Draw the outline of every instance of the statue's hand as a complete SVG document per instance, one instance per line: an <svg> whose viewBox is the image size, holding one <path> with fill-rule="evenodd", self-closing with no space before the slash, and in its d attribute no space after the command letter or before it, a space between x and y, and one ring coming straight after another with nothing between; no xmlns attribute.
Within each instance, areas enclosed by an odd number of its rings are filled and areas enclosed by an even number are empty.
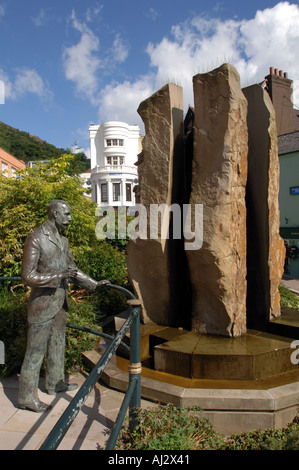
<svg viewBox="0 0 299 470"><path fill-rule="evenodd" d="M97 282L97 287L103 286L111 284L112 283L108 280L102 280Z"/></svg>
<svg viewBox="0 0 299 470"><path fill-rule="evenodd" d="M76 268L69 268L69 269L63 272L62 275L62 279L75 279L77 278L77 274L78 272Z"/></svg>

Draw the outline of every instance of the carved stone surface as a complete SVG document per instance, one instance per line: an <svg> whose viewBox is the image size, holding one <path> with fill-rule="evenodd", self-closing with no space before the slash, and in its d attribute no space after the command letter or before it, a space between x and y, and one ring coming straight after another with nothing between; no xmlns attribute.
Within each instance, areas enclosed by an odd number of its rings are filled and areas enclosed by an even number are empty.
<svg viewBox="0 0 299 470"><path fill-rule="evenodd" d="M174 202L176 197L174 193L173 182L179 169L174 168L175 151L179 153L178 159L183 151L183 92L181 87L169 83L139 105L138 111L145 125L145 136L142 143L143 149L139 167L140 193L140 202L146 209L148 226L147 239L131 240L128 245L128 254L127 263L130 279L136 293L142 301L141 317L144 323L154 322L163 325L172 325L172 318L171 299L172 283L170 279L173 273L178 271L170 267L169 241L161 239L161 231L159 227L158 239L150 239L149 225L150 221L150 206L154 204L160 205L165 204L169 206ZM167 215L162 222L164 227L169 227L169 218Z"/></svg>
<svg viewBox="0 0 299 470"><path fill-rule="evenodd" d="M247 215L248 249L247 263L248 267L248 284L247 307L248 325L255 327L260 323L280 316L280 297L278 289L283 273L285 253L284 243L279 234L280 227L278 197L279 193L279 166L275 112L270 98L267 92L258 85L254 85L244 89L243 91L248 101L248 120L249 142L247 200Z"/></svg>
<svg viewBox="0 0 299 470"><path fill-rule="evenodd" d="M246 332L246 219L245 190L247 178L247 161L248 139L246 118L247 114L247 102L241 90L239 76L235 68L227 63L208 74L199 74L193 77L195 109L194 147L192 181L190 204L203 204L203 246L199 251L186 251L188 260L193 291L192 327L202 333L230 336L238 336Z"/></svg>

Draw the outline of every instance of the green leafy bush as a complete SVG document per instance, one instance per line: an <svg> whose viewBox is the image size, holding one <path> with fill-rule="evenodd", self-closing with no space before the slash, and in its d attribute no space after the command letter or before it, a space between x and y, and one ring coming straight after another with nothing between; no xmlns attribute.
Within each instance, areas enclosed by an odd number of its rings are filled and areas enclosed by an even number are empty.
<svg viewBox="0 0 299 470"><path fill-rule="evenodd" d="M299 450L299 423L295 420L283 429L269 429L255 431L227 436L217 433L210 421L202 417L202 412L199 407L183 408L168 404L146 409L137 409L136 413L139 424L132 433L129 429L127 418L116 445L116 449L127 450L229 450Z"/></svg>
<svg viewBox="0 0 299 470"><path fill-rule="evenodd" d="M97 311L96 294L85 294L80 298L80 291L70 296L69 305L68 324L89 328L97 331L101 330L100 325L101 313ZM68 327L66 331L66 337L65 370L69 372L81 370L83 367L82 353L94 348L95 344L99 339L99 337L95 335Z"/></svg>
<svg viewBox="0 0 299 470"><path fill-rule="evenodd" d="M299 311L299 298L296 294L291 291L286 287L281 284L279 287L280 299L281 306L283 306L291 308Z"/></svg>
<svg viewBox="0 0 299 470"><path fill-rule="evenodd" d="M225 450L299 450L299 425L294 422L284 428L276 429L266 429L263 431L254 431L238 435L232 434L226 443Z"/></svg>
<svg viewBox="0 0 299 470"><path fill-rule="evenodd" d="M5 348L5 364L0 366L0 374L4 376L8 376L15 372L18 372L23 360L26 348L27 330L27 316L28 296L29 292L21 285L15 288L12 293L7 285L1 287L0 294L0 340L3 341Z"/></svg>
<svg viewBox="0 0 299 470"><path fill-rule="evenodd" d="M60 158L34 168L28 168L23 171L19 171L16 178L6 178L0 174L0 229L1 233L0 252L0 274L7 276L19 276L25 238L47 219L47 206L52 199L63 199L68 201L72 210L72 223L67 231L67 236L74 257L80 256L96 243L95 228L95 212L96 204L84 197L84 192L80 178L76 177L69 177L67 173L73 159L73 155L65 155Z"/></svg>
<svg viewBox="0 0 299 470"><path fill-rule="evenodd" d="M122 430L117 443L118 448L126 450L199 450L220 448L222 444L221 441L222 436L215 431L210 421L202 417L201 409L197 407L182 408L170 404L156 407L149 410L140 409L136 410L137 415L140 423L132 433L127 426Z"/></svg>

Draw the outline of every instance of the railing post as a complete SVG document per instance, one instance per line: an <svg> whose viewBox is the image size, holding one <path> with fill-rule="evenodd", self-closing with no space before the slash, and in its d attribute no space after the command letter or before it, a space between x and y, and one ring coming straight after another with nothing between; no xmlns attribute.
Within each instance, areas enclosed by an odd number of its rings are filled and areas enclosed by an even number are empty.
<svg viewBox="0 0 299 470"><path fill-rule="evenodd" d="M130 352L129 377L129 384L135 381L135 386L129 406L129 429L132 431L139 423L137 416L137 408L140 408L141 404L141 374L142 368L140 360L140 308L141 304L140 300L136 299L128 300L127 304L132 307L134 318L133 322L131 326L130 337Z"/></svg>

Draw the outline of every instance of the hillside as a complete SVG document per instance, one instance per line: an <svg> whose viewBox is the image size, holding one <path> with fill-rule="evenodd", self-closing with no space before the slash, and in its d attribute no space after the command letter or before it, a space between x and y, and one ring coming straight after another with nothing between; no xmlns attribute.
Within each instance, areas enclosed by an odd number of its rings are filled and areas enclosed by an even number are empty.
<svg viewBox="0 0 299 470"><path fill-rule="evenodd" d="M24 161L26 163L33 160L45 160L58 157L64 153L68 152L64 149L57 148L53 145L46 142L37 137L33 136L26 132L11 127L0 121L0 147L2 148L17 158Z"/></svg>

